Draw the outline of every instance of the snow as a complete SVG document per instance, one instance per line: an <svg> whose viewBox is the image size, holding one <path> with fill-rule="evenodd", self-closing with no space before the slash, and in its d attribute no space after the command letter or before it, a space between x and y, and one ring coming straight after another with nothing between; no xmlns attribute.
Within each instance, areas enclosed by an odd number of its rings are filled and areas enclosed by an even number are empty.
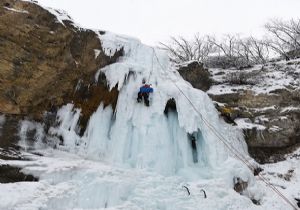
<svg viewBox="0 0 300 210"><path fill-rule="evenodd" d="M54 128L50 128L49 133L52 135L62 136L64 141L64 146L62 147L65 147L71 151L74 151L76 143L77 145L78 143L80 138L77 134L79 131L78 122L80 115L80 109L72 109L74 108L73 104L67 104L57 111L57 120L60 124L60 129Z"/></svg>
<svg viewBox="0 0 300 210"><path fill-rule="evenodd" d="M261 116L256 117L254 122L260 124L264 124L265 122L269 122L269 118L265 117L265 115L261 115Z"/></svg>
<svg viewBox="0 0 300 210"><path fill-rule="evenodd" d="M25 10L20 10L8 7L4 7L6 6L2 7L10 11L19 13L23 13L28 14L29 12Z"/></svg>
<svg viewBox="0 0 300 210"><path fill-rule="evenodd" d="M105 33L101 35L100 32L97 32L98 35L100 39L102 46L106 55L111 57L112 56L118 51L122 49L124 43L128 42L128 39L135 40L137 44L139 42L140 42L139 40L132 37L122 35L118 35L107 31Z"/></svg>
<svg viewBox="0 0 300 210"><path fill-rule="evenodd" d="M73 22L72 18L68 15L66 11L62 10L55 9L48 7L46 8L44 9L46 9L57 18L57 21L63 25L64 25L64 22L65 20Z"/></svg>
<svg viewBox="0 0 300 210"><path fill-rule="evenodd" d="M40 182L23 182L0 185L0 209L79 209L160 209L224 209L228 208L237 209L241 206L245 209L262 209L253 205L249 199L236 193L233 189L227 190L228 184L221 180L204 179L193 182L186 182L181 176L164 176L151 171L126 169L105 164L97 161L85 160L78 156L56 150L42 150L44 157L28 156L33 161L11 161L5 162L15 166L23 166L23 172L29 172L40 177ZM182 186L188 186L191 194L189 197L186 191ZM201 189L205 190L207 194L207 199L204 199ZM215 202L215 198L219 198L218 202Z"/></svg>
<svg viewBox="0 0 300 210"><path fill-rule="evenodd" d="M264 112L272 110L276 110L278 108L274 105L272 106L271 106L260 108L249 108L249 109L254 111L257 112Z"/></svg>
<svg viewBox="0 0 300 210"><path fill-rule="evenodd" d="M280 110L282 111L279 112L283 113L293 111L298 111L299 110L300 112L300 106L288 106L290 107L286 107Z"/></svg>
<svg viewBox="0 0 300 210"><path fill-rule="evenodd" d="M206 92L209 94L215 95L219 95L228 94L237 93L241 91L248 90L250 86L244 85L233 86L225 84L221 84L219 85L215 85L211 86L211 88Z"/></svg>
<svg viewBox="0 0 300 210"><path fill-rule="evenodd" d="M238 128L243 129L251 129L256 128L258 130L265 130L266 128L265 126L258 124L250 122L252 121L248 118L238 118L234 120L237 125Z"/></svg>
<svg viewBox="0 0 300 210"><path fill-rule="evenodd" d="M221 69L215 68L209 69L213 79L217 84L214 85L206 92L213 95L228 94L236 93L240 91L244 92L247 91L251 91L255 94L273 94L271 92L279 89L283 89L296 90L300 85L300 78L299 73L300 70L299 59L286 62L287 61L281 61L273 63L267 63L269 64L264 66L260 65L257 65L249 69L242 70L234 69ZM249 75L247 77L250 82L250 84L242 85L230 84L228 80L229 75L234 74L240 74L240 73ZM251 82L255 82L255 85L251 84Z"/></svg>
<svg viewBox="0 0 300 210"><path fill-rule="evenodd" d="M193 181L187 181L181 176L164 176L156 172L143 169L130 169L112 165L102 162L85 159L75 154L51 149L37 151L44 156L27 155L28 161L0 161L0 165L5 164L23 168L22 172L41 177L39 182L22 182L6 184L0 184L0 209L28 209L32 210L45 209L75 209L79 210L92 209L154 209L172 210L181 209L187 210L198 209L240 209L263 210L272 209L276 210L285 209L291 209L276 195L262 183L258 180L258 184L251 184L243 196L235 192L230 185L230 173L240 169L239 167L231 167L232 158L223 163L229 166L227 171L218 171L225 179L216 179L211 177L203 178ZM299 190L299 159L291 157L284 162L265 165L262 174L269 179L275 185L290 199L300 196ZM279 174L285 174L290 170L294 170L289 182ZM246 196L261 200L262 205L254 205ZM191 194L190 197L183 186L187 186ZM204 199L202 188L206 193L208 198Z"/></svg>
<svg viewBox="0 0 300 210"><path fill-rule="evenodd" d="M94 49L95 55L95 59L97 59L97 58L100 54L101 51L98 49Z"/></svg>
<svg viewBox="0 0 300 210"><path fill-rule="evenodd" d="M299 162L300 156L300 151L298 148L298 150L291 154L286 156L286 160L276 163L263 165L263 170L262 175L268 179L273 185L278 186L278 189L288 198L293 202L295 202L293 198L299 198L300 196L300 160ZM271 199L268 197L266 197L266 199Z"/></svg>
<svg viewBox="0 0 300 210"><path fill-rule="evenodd" d="M272 127L267 130L271 133L275 133L279 131L283 130L283 128L279 128L281 127L275 126L273 125Z"/></svg>
<svg viewBox="0 0 300 210"><path fill-rule="evenodd" d="M57 21L58 22L62 24L64 26L65 26L64 21L69 21L76 27L80 28L81 27L77 24L73 24L73 19L68 15L66 11L59 9L55 9L48 7L44 6L40 3L35 2L37 1L29 0L21 0L23 1L32 3L37 4L42 7L50 13L56 17Z"/></svg>
<svg viewBox="0 0 300 210"><path fill-rule="evenodd" d="M101 73L105 74L110 89L117 86L119 94L115 111L111 106L104 107L101 103L91 117L83 136L79 135L79 121L81 110L70 104L63 105L57 112L57 126L52 127L45 133L43 124L24 120L20 124L20 145L29 161L8 161L0 160L0 164L7 164L23 168L22 172L39 177L39 182L23 182L8 184L0 184L0 209L105 209L159 209L163 210L200 209L291 209L264 185L258 182L246 166L228 150L209 127L214 127L222 137L250 162L254 162L248 155L242 132L237 128L227 124L219 117L213 103L206 93L194 88L180 76L164 51L142 44L139 40L107 32L99 36L105 54L111 56L119 50L124 50L124 55L115 63L100 69L95 76L96 81ZM149 107L136 103L136 96L144 78L154 89ZM247 190L241 195L233 190L233 181L237 176L249 184ZM176 100L176 110L164 115L165 105L170 98ZM254 198L261 201L261 206L254 205L250 198ZM194 136L196 149L192 147L190 136ZM188 186L191 192L190 197L182 186ZM245 120L240 120L240 125L249 126ZM208 198L204 199L202 189L206 190ZM63 19L60 12L57 16L63 25ZM30 154L25 151L42 154L39 156ZM197 108L198 114L192 107L189 101ZM33 130L35 135L30 137Z"/></svg>
<svg viewBox="0 0 300 210"><path fill-rule="evenodd" d="M20 138L19 144L25 151L32 148L39 148L41 147L43 143L42 142L45 134L44 133L44 129L42 124L36 122L32 122L27 120L23 120L20 124L19 136ZM34 144L32 146L27 139L27 133L31 131L35 131L35 135L33 136L34 140Z"/></svg>

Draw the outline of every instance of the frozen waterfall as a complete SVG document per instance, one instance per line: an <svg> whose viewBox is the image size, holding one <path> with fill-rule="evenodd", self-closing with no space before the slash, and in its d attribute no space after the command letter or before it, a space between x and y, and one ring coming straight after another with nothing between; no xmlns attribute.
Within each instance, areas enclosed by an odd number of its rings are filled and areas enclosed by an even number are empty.
<svg viewBox="0 0 300 210"><path fill-rule="evenodd" d="M164 51L143 45L139 40L107 33L99 36L106 54L111 56L119 49L124 49L124 55L117 62L107 66L96 73L95 80L104 73L110 89L117 86L119 93L115 109L101 103L90 118L83 135L80 131L79 122L81 111L72 104L66 104L57 111L57 123L45 134L42 123L36 123L26 120L20 124L20 144L25 150L34 148L32 153L25 153L29 161L5 161L10 165L22 168L23 172L39 177L40 182L6 185L0 194L5 199L0 202L0 209L10 209L13 205L17 209L43 209L47 210L66 209L130 209L190 210L195 209L262 209L252 203L251 199L260 200L267 191L256 182L252 173L240 160L233 156L203 120L207 120L232 146L250 160L241 131L234 127L225 123L219 116L211 100L206 93L194 88L180 76ZM136 101L138 91L144 78L154 89L149 107ZM235 192L233 178L240 177L248 186L243 196ZM285 204L270 197L265 202L269 205L277 204L280 210ZM165 109L169 100L176 104L169 109ZM200 114L195 111L185 96L189 98ZM207 191L208 197L204 200L202 189ZM183 186L188 186L191 193L189 196ZM27 133L31 135L31 139L27 139ZM27 189L30 193L24 193Z"/></svg>
<svg viewBox="0 0 300 210"><path fill-rule="evenodd" d="M96 80L101 72L106 75L110 89L117 85L119 93L115 114L110 106L105 108L100 104L98 109L91 117L83 137L76 136L76 124L80 114L78 110L74 111L71 104L62 107L57 114L61 123L59 127L52 129L52 133L63 136L65 149L79 153L86 157L132 168L148 168L165 175L182 174L194 177L203 176L212 176L214 171L224 167L224 162L231 156L222 143L206 126L202 121L202 117L206 119L238 150L248 154L241 132L221 121L210 98L203 92L194 88L179 75L175 68L169 61L168 57L164 51L143 45L140 41L122 36L115 35L108 32L99 36L106 53L113 53L120 48L124 49L125 55L117 62L99 70L96 76ZM136 102L137 93L144 79L153 86L154 92L151 96L151 106L147 107ZM164 109L169 99L174 99L176 103L176 110L172 110L165 114ZM198 109L202 116L196 113L187 100L174 85L174 82L181 89Z"/></svg>

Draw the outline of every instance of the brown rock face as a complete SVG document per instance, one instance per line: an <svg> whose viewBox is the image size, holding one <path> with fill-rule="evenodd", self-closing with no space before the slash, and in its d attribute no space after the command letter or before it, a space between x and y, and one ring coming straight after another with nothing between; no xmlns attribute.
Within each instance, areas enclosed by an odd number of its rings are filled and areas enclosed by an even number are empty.
<svg viewBox="0 0 300 210"><path fill-rule="evenodd" d="M87 107L87 100L94 101L97 96L101 95L100 100L104 99L106 104L115 101L118 94L115 89L111 94L104 83L98 84L94 84L94 75L97 70L116 61L118 57L122 55L122 50L111 57L106 56L103 52L99 38L95 32L75 27L70 21L64 21L64 24L59 23L55 16L39 6L33 3L13 0L4 0L0 2L0 113L8 114L29 115L39 119L42 113L54 106L59 106L73 101L85 111L83 113L88 115L94 111L98 107L92 106ZM75 89L80 79L81 87L93 86L85 92L88 96L83 103L81 100L81 95L76 93ZM100 52L96 58L95 54L95 49ZM94 102L99 104L99 98ZM114 98L109 100L106 98Z"/></svg>
<svg viewBox="0 0 300 210"><path fill-rule="evenodd" d="M71 21L67 20L60 23L52 13L33 3L14 0L1 0L0 5L0 118L5 113L5 119L0 126L0 159L23 159L18 152L17 143L19 139L18 134L20 127L19 120L25 119L42 121L46 132L55 122L56 118L55 111L62 105L69 103L74 103L76 108L81 108L80 126L83 133L89 118L102 102L106 106L111 104L114 109L118 96L118 91L115 87L109 92L105 76L101 73L97 84L94 78L95 73L101 68L115 62L123 53L122 49L110 57L105 55L97 34L93 31L75 27ZM34 130L28 134L29 138L34 139ZM42 114L50 110L46 116Z"/></svg>
<svg viewBox="0 0 300 210"><path fill-rule="evenodd" d="M7 165L1 165L0 168L0 183L11 183L27 181L26 182L34 181L38 181L38 178L37 178L32 175L25 174L21 172L21 168L14 167Z"/></svg>
<svg viewBox="0 0 300 210"><path fill-rule="evenodd" d="M249 148L249 152L259 163L272 162L284 159L284 155L291 152L300 145L300 110L294 109L288 109L288 107L297 107L300 103L299 90L278 89L271 94L261 94L257 95L249 91L230 94L216 95L210 95L213 100L223 103L226 103L226 106L233 110L234 116L232 120L236 118L249 118L251 122L266 127L262 130L255 128L244 129L245 138Z"/></svg>
<svg viewBox="0 0 300 210"><path fill-rule="evenodd" d="M186 66L181 66L178 70L178 71L183 78L189 82L190 82L193 87L204 91L207 91L210 87L212 83L211 79L210 78L210 74L207 69L204 68L202 63L196 62L197 61L190 63Z"/></svg>
<svg viewBox="0 0 300 210"><path fill-rule="evenodd" d="M78 88L72 97L74 105L81 109L81 114L80 125L82 129L81 128L82 133L84 131L90 117L93 113L98 108L100 103L103 103L104 107L111 105L114 110L115 108L117 103L118 95L119 91L118 93L117 87L112 88L112 90L108 92L107 84L106 86L107 82L104 74L100 74L98 79L98 83L90 85L91 84L79 84Z"/></svg>

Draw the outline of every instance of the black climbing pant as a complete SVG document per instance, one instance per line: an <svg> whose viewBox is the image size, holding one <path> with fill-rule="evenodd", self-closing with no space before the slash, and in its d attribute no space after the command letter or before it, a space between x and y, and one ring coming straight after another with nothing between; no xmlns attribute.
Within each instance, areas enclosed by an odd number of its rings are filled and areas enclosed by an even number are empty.
<svg viewBox="0 0 300 210"><path fill-rule="evenodd" d="M144 100L144 102L146 106L149 106L149 93L141 93L139 92L138 94L137 101L139 104L142 100L143 98Z"/></svg>

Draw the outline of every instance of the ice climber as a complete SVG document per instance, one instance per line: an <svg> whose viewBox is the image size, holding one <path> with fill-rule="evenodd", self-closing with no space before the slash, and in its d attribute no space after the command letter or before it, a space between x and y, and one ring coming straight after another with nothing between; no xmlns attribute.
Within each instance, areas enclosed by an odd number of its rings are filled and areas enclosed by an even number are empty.
<svg viewBox="0 0 300 210"><path fill-rule="evenodd" d="M143 80L143 86L140 87L140 91L138 93L137 101L139 104L142 100L143 98L144 100L144 102L146 106L149 106L149 94L153 92L153 88Z"/></svg>

